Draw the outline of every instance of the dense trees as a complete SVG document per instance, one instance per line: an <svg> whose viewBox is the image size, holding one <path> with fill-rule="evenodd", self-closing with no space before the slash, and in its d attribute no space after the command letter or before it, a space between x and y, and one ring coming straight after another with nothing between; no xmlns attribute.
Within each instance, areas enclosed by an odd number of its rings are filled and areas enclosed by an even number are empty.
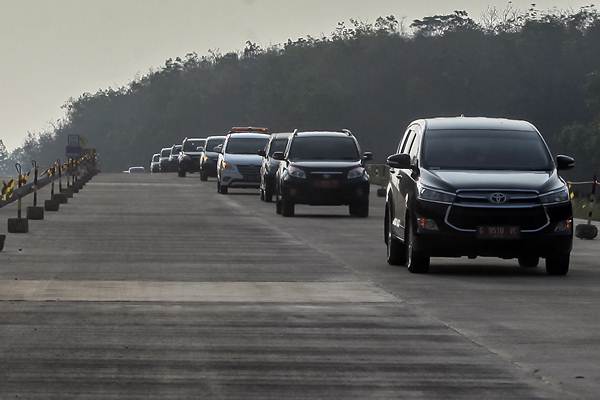
<svg viewBox="0 0 600 400"><path fill-rule="evenodd" d="M432 116L481 115L528 119L538 126L555 152L573 153L580 159L576 175L587 177L593 168L599 169L600 139L600 19L594 8L587 7L575 12L561 13L543 13L533 9L523 14L510 10L503 12L492 10L478 23L464 12L424 18L413 22L409 34L403 22L392 17L380 18L372 25L358 21L342 22L329 37L304 37L265 50L250 41L240 53L198 55L194 53L166 61L164 66L120 88L84 94L67 102L65 119L50 131L29 138L14 156L50 161L62 153L68 134L77 133L85 136L90 144L98 148L105 170L121 170L133 164L145 165L154 152L187 136L203 136L223 132L232 125L249 124L269 126L272 130L348 128L355 132L366 150L373 150L380 161L393 152L404 127L413 119Z"/></svg>

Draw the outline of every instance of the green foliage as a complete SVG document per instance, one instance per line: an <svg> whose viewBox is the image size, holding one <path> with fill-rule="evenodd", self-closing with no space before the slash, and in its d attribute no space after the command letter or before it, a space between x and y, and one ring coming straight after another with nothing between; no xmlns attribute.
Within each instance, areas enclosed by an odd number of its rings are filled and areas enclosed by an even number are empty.
<svg viewBox="0 0 600 400"><path fill-rule="evenodd" d="M0 176L4 176L8 173L9 163L9 154L6 147L3 142L4 141L0 140Z"/></svg>
<svg viewBox="0 0 600 400"><path fill-rule="evenodd" d="M50 131L29 138L14 157L33 158L44 164L62 155L68 134L81 134L98 150L105 170L122 170L131 165L146 165L153 153L188 136L204 136L224 132L233 125L264 125L274 130L348 128L357 134L364 149L374 151L378 162L395 151L405 126L413 119L434 116L480 115L527 119L540 128L555 153L573 152L579 159L575 175L589 177L591 169L598 168L598 116L600 84L590 74L600 70L600 19L592 7L569 13L543 13L533 8L523 15L513 11L491 12L485 22L475 22L462 10L452 14L424 18L413 22L413 34L407 33L403 22L392 16L379 18L373 25L355 20L340 24L329 37L304 37L265 49L249 41L240 53L209 52L205 57L192 53L166 61L164 65L120 88L110 88L69 100L65 106L66 118Z"/></svg>

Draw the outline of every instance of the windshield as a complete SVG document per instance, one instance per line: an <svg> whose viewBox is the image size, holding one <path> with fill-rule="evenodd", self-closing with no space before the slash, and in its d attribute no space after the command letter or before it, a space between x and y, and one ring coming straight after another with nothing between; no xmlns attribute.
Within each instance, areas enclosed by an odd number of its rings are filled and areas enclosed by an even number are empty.
<svg viewBox="0 0 600 400"><path fill-rule="evenodd" d="M469 170L508 170L545 171L553 169L553 164L547 148L538 133L534 131L467 130L463 131L443 130L430 130L425 134L423 144L423 167L431 169Z"/></svg>
<svg viewBox="0 0 600 400"><path fill-rule="evenodd" d="M206 151L212 152L216 152L215 147L216 147L224 143L225 138L215 138L213 139L208 139L208 140L206 144Z"/></svg>
<svg viewBox="0 0 600 400"><path fill-rule="evenodd" d="M350 137L298 137L293 140L290 148L289 159L293 161L313 161L320 160L343 161L355 161L359 160L359 153L354 139Z"/></svg>
<svg viewBox="0 0 600 400"><path fill-rule="evenodd" d="M159 161L160 156L161 155L157 154L152 157L152 161L155 162Z"/></svg>
<svg viewBox="0 0 600 400"><path fill-rule="evenodd" d="M170 155L171 149L164 149L160 151L162 152L161 153L160 156L163 157L169 157Z"/></svg>
<svg viewBox="0 0 600 400"><path fill-rule="evenodd" d="M288 140L287 138L283 139L276 139L271 142L271 144L268 155L271 156L276 152L284 152L286 148Z"/></svg>
<svg viewBox="0 0 600 400"><path fill-rule="evenodd" d="M264 149L269 140L268 137L262 138L257 138L247 137L245 138L230 138L227 144L226 153L231 154L251 154L256 155L259 149Z"/></svg>
<svg viewBox="0 0 600 400"><path fill-rule="evenodd" d="M178 146L173 147L171 153L173 155L177 155L181 153L181 150L182 146L180 145L176 145Z"/></svg>
<svg viewBox="0 0 600 400"><path fill-rule="evenodd" d="M196 140L188 140L184 142L183 147L183 151L186 152L198 152L197 148L200 147L204 147L206 140L204 139L200 139Z"/></svg>

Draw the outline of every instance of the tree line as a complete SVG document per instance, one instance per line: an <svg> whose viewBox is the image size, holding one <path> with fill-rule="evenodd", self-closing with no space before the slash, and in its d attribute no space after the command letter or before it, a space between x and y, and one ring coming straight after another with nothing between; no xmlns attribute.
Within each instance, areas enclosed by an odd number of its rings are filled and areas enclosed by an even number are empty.
<svg viewBox="0 0 600 400"><path fill-rule="evenodd" d="M572 154L579 164L571 177L586 178L600 169L600 18L595 8L591 6L573 11L542 12L533 8L525 12L491 9L477 22L464 11L416 19L407 27L405 22L390 15L369 23L354 20L339 24L331 35L320 37L305 37L267 48L248 42L242 51L227 53L211 52L201 56L195 53L167 60L163 66L133 80L123 87L105 89L70 99L64 105L65 117L49 130L28 136L23 145L8 156L9 161L35 159L45 164L63 155L68 134L80 134L100 153L104 171L117 171L133 165L146 165L153 153L184 138L221 134L234 125L266 125L273 131L289 131L295 129L351 129L359 139L364 150L373 151L380 162L394 152L407 124L416 118L438 116L485 116L527 119L539 128L555 153Z"/></svg>

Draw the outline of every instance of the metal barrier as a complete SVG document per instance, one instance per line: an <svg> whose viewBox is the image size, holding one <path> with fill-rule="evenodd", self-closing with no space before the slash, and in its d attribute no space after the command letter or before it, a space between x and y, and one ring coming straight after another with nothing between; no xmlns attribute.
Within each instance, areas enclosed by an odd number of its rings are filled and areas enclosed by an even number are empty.
<svg viewBox="0 0 600 400"><path fill-rule="evenodd" d="M595 239L598 235L598 229L592 222L595 205L597 190L597 188L600 184L600 182L595 175L591 181L579 182L568 182L571 199L575 198L575 194L574 187L591 185L591 190L588 199L588 203L589 211L587 217L587 224L578 224L575 228L575 234L577 238L590 240Z"/></svg>
<svg viewBox="0 0 600 400"><path fill-rule="evenodd" d="M96 165L96 153L92 151L77 159L70 159L63 163L58 160L46 169L40 177L39 172L39 167L36 161L32 161L32 170L24 174L21 163L15 164L17 177L6 182L2 182L2 190L0 194L0 208L17 201L17 217L8 219L8 233L27 233L29 229L28 220L44 220L44 211L59 211L59 204L67 203L67 197L72 197L73 193L77 193L98 171ZM38 207L38 190L50 184L51 186L51 200L46 200L43 207ZM33 192L33 203L26 211L26 218L23 218L22 209L22 203L24 198ZM0 251L2 251L6 235L0 235ZM62 187L63 175L66 176L67 188ZM55 183L58 179L59 193L55 193ZM31 176L33 172L33 179L29 182Z"/></svg>

